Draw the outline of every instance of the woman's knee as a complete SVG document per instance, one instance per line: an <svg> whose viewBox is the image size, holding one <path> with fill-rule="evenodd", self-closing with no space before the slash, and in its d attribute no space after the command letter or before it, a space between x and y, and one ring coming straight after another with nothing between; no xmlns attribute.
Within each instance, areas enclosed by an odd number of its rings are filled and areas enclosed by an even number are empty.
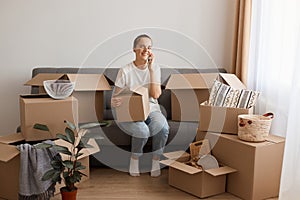
<svg viewBox="0 0 300 200"><path fill-rule="evenodd" d="M150 136L150 132L148 127L146 126L142 126L144 127L140 127L134 131L132 136L139 138L148 138Z"/></svg>
<svg viewBox="0 0 300 200"><path fill-rule="evenodd" d="M148 138L150 136L150 132L148 126L143 122L129 122L125 123L119 123L119 127L125 132L129 135L134 137L141 138Z"/></svg>
<svg viewBox="0 0 300 200"><path fill-rule="evenodd" d="M169 133L169 126L166 119L162 114L160 115L156 114L158 115L155 115L155 116L151 118L151 123L150 121L149 128L150 130L152 135L154 135L160 132L161 132L165 135L168 135Z"/></svg>

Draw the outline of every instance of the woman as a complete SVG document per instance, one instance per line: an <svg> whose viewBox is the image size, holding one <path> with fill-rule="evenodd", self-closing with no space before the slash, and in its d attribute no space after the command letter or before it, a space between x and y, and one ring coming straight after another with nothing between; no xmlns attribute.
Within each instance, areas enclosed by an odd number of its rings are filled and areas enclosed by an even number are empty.
<svg viewBox="0 0 300 200"><path fill-rule="evenodd" d="M150 113L145 121L131 122L119 122L118 125L129 134L133 137L131 142L132 148L132 154L130 159L129 174L132 176L139 176L139 158L143 153L143 148L147 142L148 138L152 136L152 153L153 151L151 174L152 177L157 177L161 174L159 161L168 137L169 131L169 127L166 118L161 112L160 107L157 100L161 94L161 74L159 66L154 64L154 55L151 50L152 44L152 39L147 35L143 34L135 38L133 45L133 51L135 54L135 60L120 69L115 82L114 94L111 101L112 107L119 107L122 103L122 97L115 97L121 90L135 88L139 86L147 87L149 92Z"/></svg>

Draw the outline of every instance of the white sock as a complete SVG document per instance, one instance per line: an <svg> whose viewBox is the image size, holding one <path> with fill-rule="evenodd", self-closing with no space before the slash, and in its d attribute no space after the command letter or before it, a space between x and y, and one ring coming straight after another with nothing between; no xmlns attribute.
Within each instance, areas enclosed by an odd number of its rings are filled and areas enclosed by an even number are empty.
<svg viewBox="0 0 300 200"><path fill-rule="evenodd" d="M129 173L131 176L140 176L139 169L139 159L135 159L131 158L130 160Z"/></svg>
<svg viewBox="0 0 300 200"><path fill-rule="evenodd" d="M157 177L161 175L160 164L159 160L153 159L152 158L152 163L151 176L153 177Z"/></svg>

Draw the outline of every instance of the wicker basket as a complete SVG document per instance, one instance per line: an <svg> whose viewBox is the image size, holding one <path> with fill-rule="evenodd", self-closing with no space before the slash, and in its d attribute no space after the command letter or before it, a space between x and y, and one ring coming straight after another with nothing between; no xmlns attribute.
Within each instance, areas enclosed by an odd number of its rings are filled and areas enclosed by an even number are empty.
<svg viewBox="0 0 300 200"><path fill-rule="evenodd" d="M238 116L238 135L239 139L246 141L255 142L262 142L266 140L269 134L269 133L271 127L271 123L274 116L274 114L272 113L267 113L263 115L250 115L246 114Z"/></svg>

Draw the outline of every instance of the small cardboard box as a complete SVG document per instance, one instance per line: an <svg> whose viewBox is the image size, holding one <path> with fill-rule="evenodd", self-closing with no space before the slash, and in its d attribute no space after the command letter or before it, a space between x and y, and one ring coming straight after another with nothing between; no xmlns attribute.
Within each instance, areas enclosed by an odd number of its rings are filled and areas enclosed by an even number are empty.
<svg viewBox="0 0 300 200"><path fill-rule="evenodd" d="M200 104L200 114L199 125L198 129L201 131L207 131L232 134L237 134L238 132L238 115L243 114L250 114L254 111L253 110L252 108L248 109L238 108L225 107L213 106L207 105L207 101L206 101Z"/></svg>
<svg viewBox="0 0 300 200"><path fill-rule="evenodd" d="M103 120L104 100L103 95L103 91L108 90L112 90L106 78L103 74L60 74L46 73L42 73L36 75L30 80L25 83L25 85L34 86L38 86L40 94L45 92L43 85L43 81L48 80L69 80L75 82L75 86L74 91L72 95L78 99L79 122L81 123L92 122L96 121Z"/></svg>
<svg viewBox="0 0 300 200"><path fill-rule="evenodd" d="M51 139L55 139L57 133L65 133L66 124L64 124L64 120L67 120L75 124L78 124L78 103L76 97L69 97L63 100L55 100L45 95L20 95L20 111L21 131L26 141L33 141ZM50 131L43 131L32 128L37 123L44 124L49 127Z"/></svg>
<svg viewBox="0 0 300 200"><path fill-rule="evenodd" d="M4 136L0 136L0 172L1 182L6 184L1 184L0 191L0 199L5 199L16 200L18 199L19 183L20 159L20 153L16 146L17 144L21 144L25 142L24 137L20 134L15 133ZM89 155L97 152L100 150L95 140L94 139L90 139L89 143L95 148L90 148L89 150L85 151L80 160L87 168L83 171L88 177L83 178L83 181L89 178L89 170L87 163L88 163Z"/></svg>
<svg viewBox="0 0 300 200"><path fill-rule="evenodd" d="M216 73L200 73L196 74L172 74L169 79L165 88L171 90L171 110L172 120L179 121L199 121L199 104L208 99L209 95L209 89L212 85L214 80L217 78L218 74Z"/></svg>
<svg viewBox="0 0 300 200"><path fill-rule="evenodd" d="M121 122L140 121L144 121L146 120L148 116L150 111L149 104L149 98L148 89L144 87L138 87L140 88L136 88L132 89L132 91L121 92L116 96L121 97L122 101L121 105L115 108L117 121Z"/></svg>
<svg viewBox="0 0 300 200"><path fill-rule="evenodd" d="M194 167L187 165L184 162L190 161L190 155L182 151L174 152L164 154L164 156L168 158L168 160L162 160L161 163L165 165L169 166L169 177L168 181L170 185L184 191L196 196L202 198L219 194L225 192L226 180L226 175L235 172L236 170L227 166L220 166L219 168L206 170L198 169Z"/></svg>
<svg viewBox="0 0 300 200"><path fill-rule="evenodd" d="M227 192L231 193L245 200L257 200L277 197L279 194L280 181L283 157L285 141L285 139L281 137L270 134L266 142L254 143L242 141L235 135L222 134L209 132L198 133L202 135L201 138L209 139L212 149L212 153L217 159L217 160L238 170L238 173L229 174L227 178Z"/></svg>

